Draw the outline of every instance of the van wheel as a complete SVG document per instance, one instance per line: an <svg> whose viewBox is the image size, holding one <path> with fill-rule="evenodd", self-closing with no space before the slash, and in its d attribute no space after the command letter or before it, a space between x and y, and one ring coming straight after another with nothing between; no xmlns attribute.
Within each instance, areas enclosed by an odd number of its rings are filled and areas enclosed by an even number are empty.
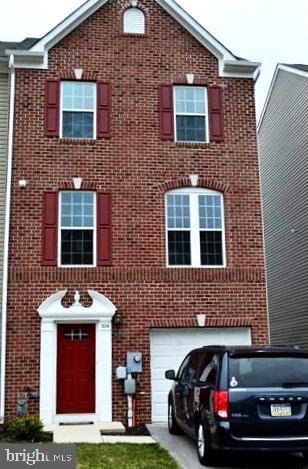
<svg viewBox="0 0 308 469"><path fill-rule="evenodd" d="M169 400L168 409L168 425L169 433L173 435L181 434L182 432L175 419L174 410L173 404L171 399Z"/></svg>
<svg viewBox="0 0 308 469"><path fill-rule="evenodd" d="M200 422L198 425L197 430L197 449L199 460L202 465L209 466L214 465L215 461L215 456L213 450L211 450L210 445L209 432L208 432L204 423Z"/></svg>

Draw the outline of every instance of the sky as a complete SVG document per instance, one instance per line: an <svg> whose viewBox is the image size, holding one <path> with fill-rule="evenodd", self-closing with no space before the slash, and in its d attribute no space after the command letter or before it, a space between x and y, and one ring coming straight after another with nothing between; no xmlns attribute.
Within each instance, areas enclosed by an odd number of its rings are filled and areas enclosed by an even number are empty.
<svg viewBox="0 0 308 469"><path fill-rule="evenodd" d="M260 115L277 62L284 63L308 63L308 0L176 0L183 7L230 50L238 56L262 63L262 72L256 86L257 115ZM54 0L50 2L46 0L2 0L0 15L0 41L20 41L26 37L41 37L74 10L82 4L85 0Z"/></svg>

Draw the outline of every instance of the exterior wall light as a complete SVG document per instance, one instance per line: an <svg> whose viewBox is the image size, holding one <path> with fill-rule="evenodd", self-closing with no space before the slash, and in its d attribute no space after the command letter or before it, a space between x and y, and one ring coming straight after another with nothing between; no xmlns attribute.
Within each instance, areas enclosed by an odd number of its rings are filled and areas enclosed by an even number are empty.
<svg viewBox="0 0 308 469"><path fill-rule="evenodd" d="M113 324L116 325L121 325L122 323L122 316L118 311L114 314L113 319Z"/></svg>
<svg viewBox="0 0 308 469"><path fill-rule="evenodd" d="M18 184L20 189L22 189L26 188L27 184L27 183L25 179L20 179L22 180L19 180Z"/></svg>

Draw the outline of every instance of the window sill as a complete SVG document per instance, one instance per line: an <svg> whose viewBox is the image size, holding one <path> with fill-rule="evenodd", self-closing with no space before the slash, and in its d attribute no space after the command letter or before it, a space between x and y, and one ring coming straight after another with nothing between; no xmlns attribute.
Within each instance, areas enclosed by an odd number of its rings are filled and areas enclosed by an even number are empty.
<svg viewBox="0 0 308 469"><path fill-rule="evenodd" d="M68 144L89 145L93 145L95 144L97 140L96 139L92 139L70 138L60 138L59 141L62 144Z"/></svg>
<svg viewBox="0 0 308 469"><path fill-rule="evenodd" d="M207 148L210 146L210 142L190 142L174 141L175 145L179 147L190 148Z"/></svg>
<svg viewBox="0 0 308 469"><path fill-rule="evenodd" d="M124 37L143 38L148 38L149 35L146 33L142 34L134 33L122 33L121 36Z"/></svg>
<svg viewBox="0 0 308 469"><path fill-rule="evenodd" d="M226 265L220 266L193 266L189 265L189 266L178 265L174 266L168 265L165 267L168 269L181 269L185 270L190 269L195 270L199 269L203 270L207 270L220 269L218 270L226 269L227 267Z"/></svg>
<svg viewBox="0 0 308 469"><path fill-rule="evenodd" d="M82 269L93 269L97 267L96 265L58 265L57 267L60 269L75 269L73 268Z"/></svg>

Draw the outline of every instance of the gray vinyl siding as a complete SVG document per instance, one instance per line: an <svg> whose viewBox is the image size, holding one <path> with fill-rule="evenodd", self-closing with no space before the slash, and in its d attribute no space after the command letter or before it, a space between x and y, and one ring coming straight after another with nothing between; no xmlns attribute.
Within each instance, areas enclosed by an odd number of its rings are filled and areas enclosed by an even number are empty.
<svg viewBox="0 0 308 469"><path fill-rule="evenodd" d="M279 71L258 136L260 160L265 240L268 298L271 338L273 344L295 344L308 349L308 78L285 71Z"/></svg>
<svg viewBox="0 0 308 469"><path fill-rule="evenodd" d="M6 184L7 162L7 151L8 129L8 120L9 98L9 85L8 74L4 74L0 73L0 327L2 322L2 291L3 269L3 246L4 236L5 214L5 202Z"/></svg>

